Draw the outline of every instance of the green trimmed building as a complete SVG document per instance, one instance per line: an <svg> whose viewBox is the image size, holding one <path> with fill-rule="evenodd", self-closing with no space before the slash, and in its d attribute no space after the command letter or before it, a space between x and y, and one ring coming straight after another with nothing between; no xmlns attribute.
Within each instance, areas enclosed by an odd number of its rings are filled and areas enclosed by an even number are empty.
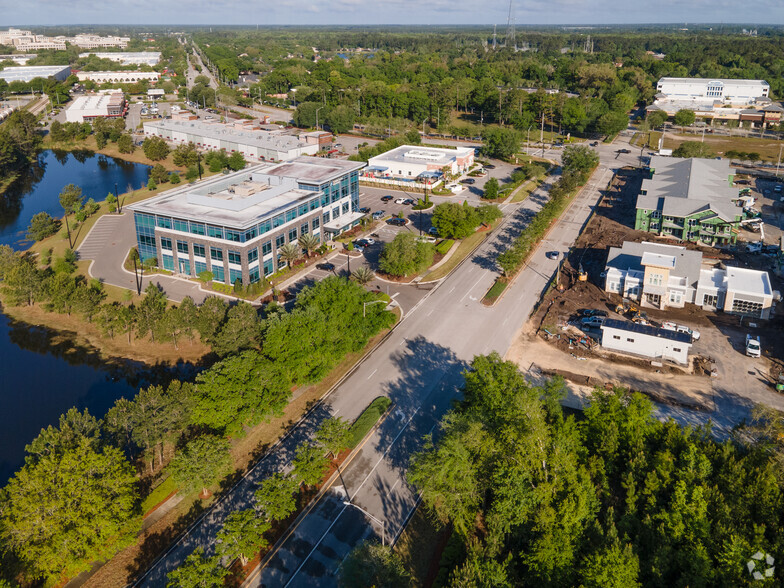
<svg viewBox="0 0 784 588"><path fill-rule="evenodd" d="M735 244L743 212L742 206L738 204L738 191L733 186L733 176L728 160L720 160L692 158L688 159L655 156L651 158L651 177L643 180L641 191L637 198L636 208L635 229L686 241L699 242L709 245Z"/></svg>

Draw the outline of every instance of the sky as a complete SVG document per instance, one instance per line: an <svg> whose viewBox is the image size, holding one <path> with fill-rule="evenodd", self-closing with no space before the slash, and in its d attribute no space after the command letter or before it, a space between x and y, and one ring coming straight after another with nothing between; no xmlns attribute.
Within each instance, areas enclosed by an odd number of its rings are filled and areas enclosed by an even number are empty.
<svg viewBox="0 0 784 588"><path fill-rule="evenodd" d="M181 24L204 25L405 25L460 25L495 24L505 28L509 7L507 0L387 0L202 0L0 0L0 13L5 16L0 26L85 24L172 25ZM755 0L753 12L742 10L743 3L734 0L514 0L513 12L517 25L557 24L690 23L745 23L747 18L764 17L764 24L784 24L784 0Z"/></svg>

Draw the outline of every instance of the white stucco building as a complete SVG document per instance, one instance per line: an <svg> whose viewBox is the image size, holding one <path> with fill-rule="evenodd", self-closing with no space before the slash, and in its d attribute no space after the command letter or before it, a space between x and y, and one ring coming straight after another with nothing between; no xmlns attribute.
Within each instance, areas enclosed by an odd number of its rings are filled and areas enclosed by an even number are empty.
<svg viewBox="0 0 784 588"><path fill-rule="evenodd" d="M99 84L106 83L134 83L142 80L146 80L152 82L157 82L160 78L160 72L118 71L96 71L92 72L80 71L75 74L81 82L89 80Z"/></svg>
<svg viewBox="0 0 784 588"><path fill-rule="evenodd" d="M94 118L105 117L120 117L124 115L125 111L125 102L123 94L120 91L115 93L92 94L77 97L68 107L65 112L67 122L84 122Z"/></svg>
<svg viewBox="0 0 784 588"><path fill-rule="evenodd" d="M82 58L94 55L101 59L107 59L119 62L123 65L145 65L154 66L161 60L161 52L95 52L91 51L82 53L78 57Z"/></svg>
<svg viewBox="0 0 784 588"><path fill-rule="evenodd" d="M669 361L682 365L688 365L688 355L692 345L690 334L638 324L633 322L611 319L607 319L601 326L601 346L606 349L643 357L658 361Z"/></svg>
<svg viewBox="0 0 784 588"><path fill-rule="evenodd" d="M176 145L192 142L200 149L218 150L225 149L227 153L240 152L247 158L266 161L287 161L303 155L315 155L319 150L318 144L309 144L293 136L258 130L242 129L228 124L178 120L156 120L144 123L144 134L161 137Z"/></svg>
<svg viewBox="0 0 784 588"><path fill-rule="evenodd" d="M758 98L765 98L769 97L770 87L767 81L761 80L733 79L685 78L662 77L657 84L657 93L671 100L702 102L720 102L733 105L746 105L754 103Z"/></svg>
<svg viewBox="0 0 784 588"><path fill-rule="evenodd" d="M404 145L368 159L368 168L362 171L367 175L374 175L375 177L412 179L430 177L440 177L444 168L453 174L462 174L469 170L474 162L474 148L459 148L453 149L418 146Z"/></svg>

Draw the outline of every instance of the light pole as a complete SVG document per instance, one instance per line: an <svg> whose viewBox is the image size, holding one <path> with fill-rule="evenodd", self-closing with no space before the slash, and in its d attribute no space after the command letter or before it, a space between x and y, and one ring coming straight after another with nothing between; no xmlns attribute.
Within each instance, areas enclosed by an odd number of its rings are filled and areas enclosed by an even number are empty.
<svg viewBox="0 0 784 588"><path fill-rule="evenodd" d="M776 170L776 175L778 179L779 170L781 162L782 150L783 147L784 149L784 144L780 145L779 157L778 158Z"/></svg>
<svg viewBox="0 0 784 588"><path fill-rule="evenodd" d="M382 532L382 545L385 546L386 544L386 540L385 521L381 520L374 516L364 509L349 500L350 501L343 501L343 504L347 506L352 506L356 508L365 514L369 518L377 524L381 526Z"/></svg>
<svg viewBox="0 0 784 588"><path fill-rule="evenodd" d="M319 111L325 107L326 106L322 106L316 109L316 125L317 131L319 128L319 122L318 115Z"/></svg>

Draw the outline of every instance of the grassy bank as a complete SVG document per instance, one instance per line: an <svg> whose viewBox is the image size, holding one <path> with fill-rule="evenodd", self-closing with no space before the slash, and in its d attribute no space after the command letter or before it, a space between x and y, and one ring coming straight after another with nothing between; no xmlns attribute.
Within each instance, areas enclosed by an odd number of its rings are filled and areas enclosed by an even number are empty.
<svg viewBox="0 0 784 588"><path fill-rule="evenodd" d="M473 252L500 222L500 218L491 224L490 230L478 231L459 242L457 249L445 263L434 270L424 275L421 281L426 282L435 281L446 276L454 270L460 262Z"/></svg>

